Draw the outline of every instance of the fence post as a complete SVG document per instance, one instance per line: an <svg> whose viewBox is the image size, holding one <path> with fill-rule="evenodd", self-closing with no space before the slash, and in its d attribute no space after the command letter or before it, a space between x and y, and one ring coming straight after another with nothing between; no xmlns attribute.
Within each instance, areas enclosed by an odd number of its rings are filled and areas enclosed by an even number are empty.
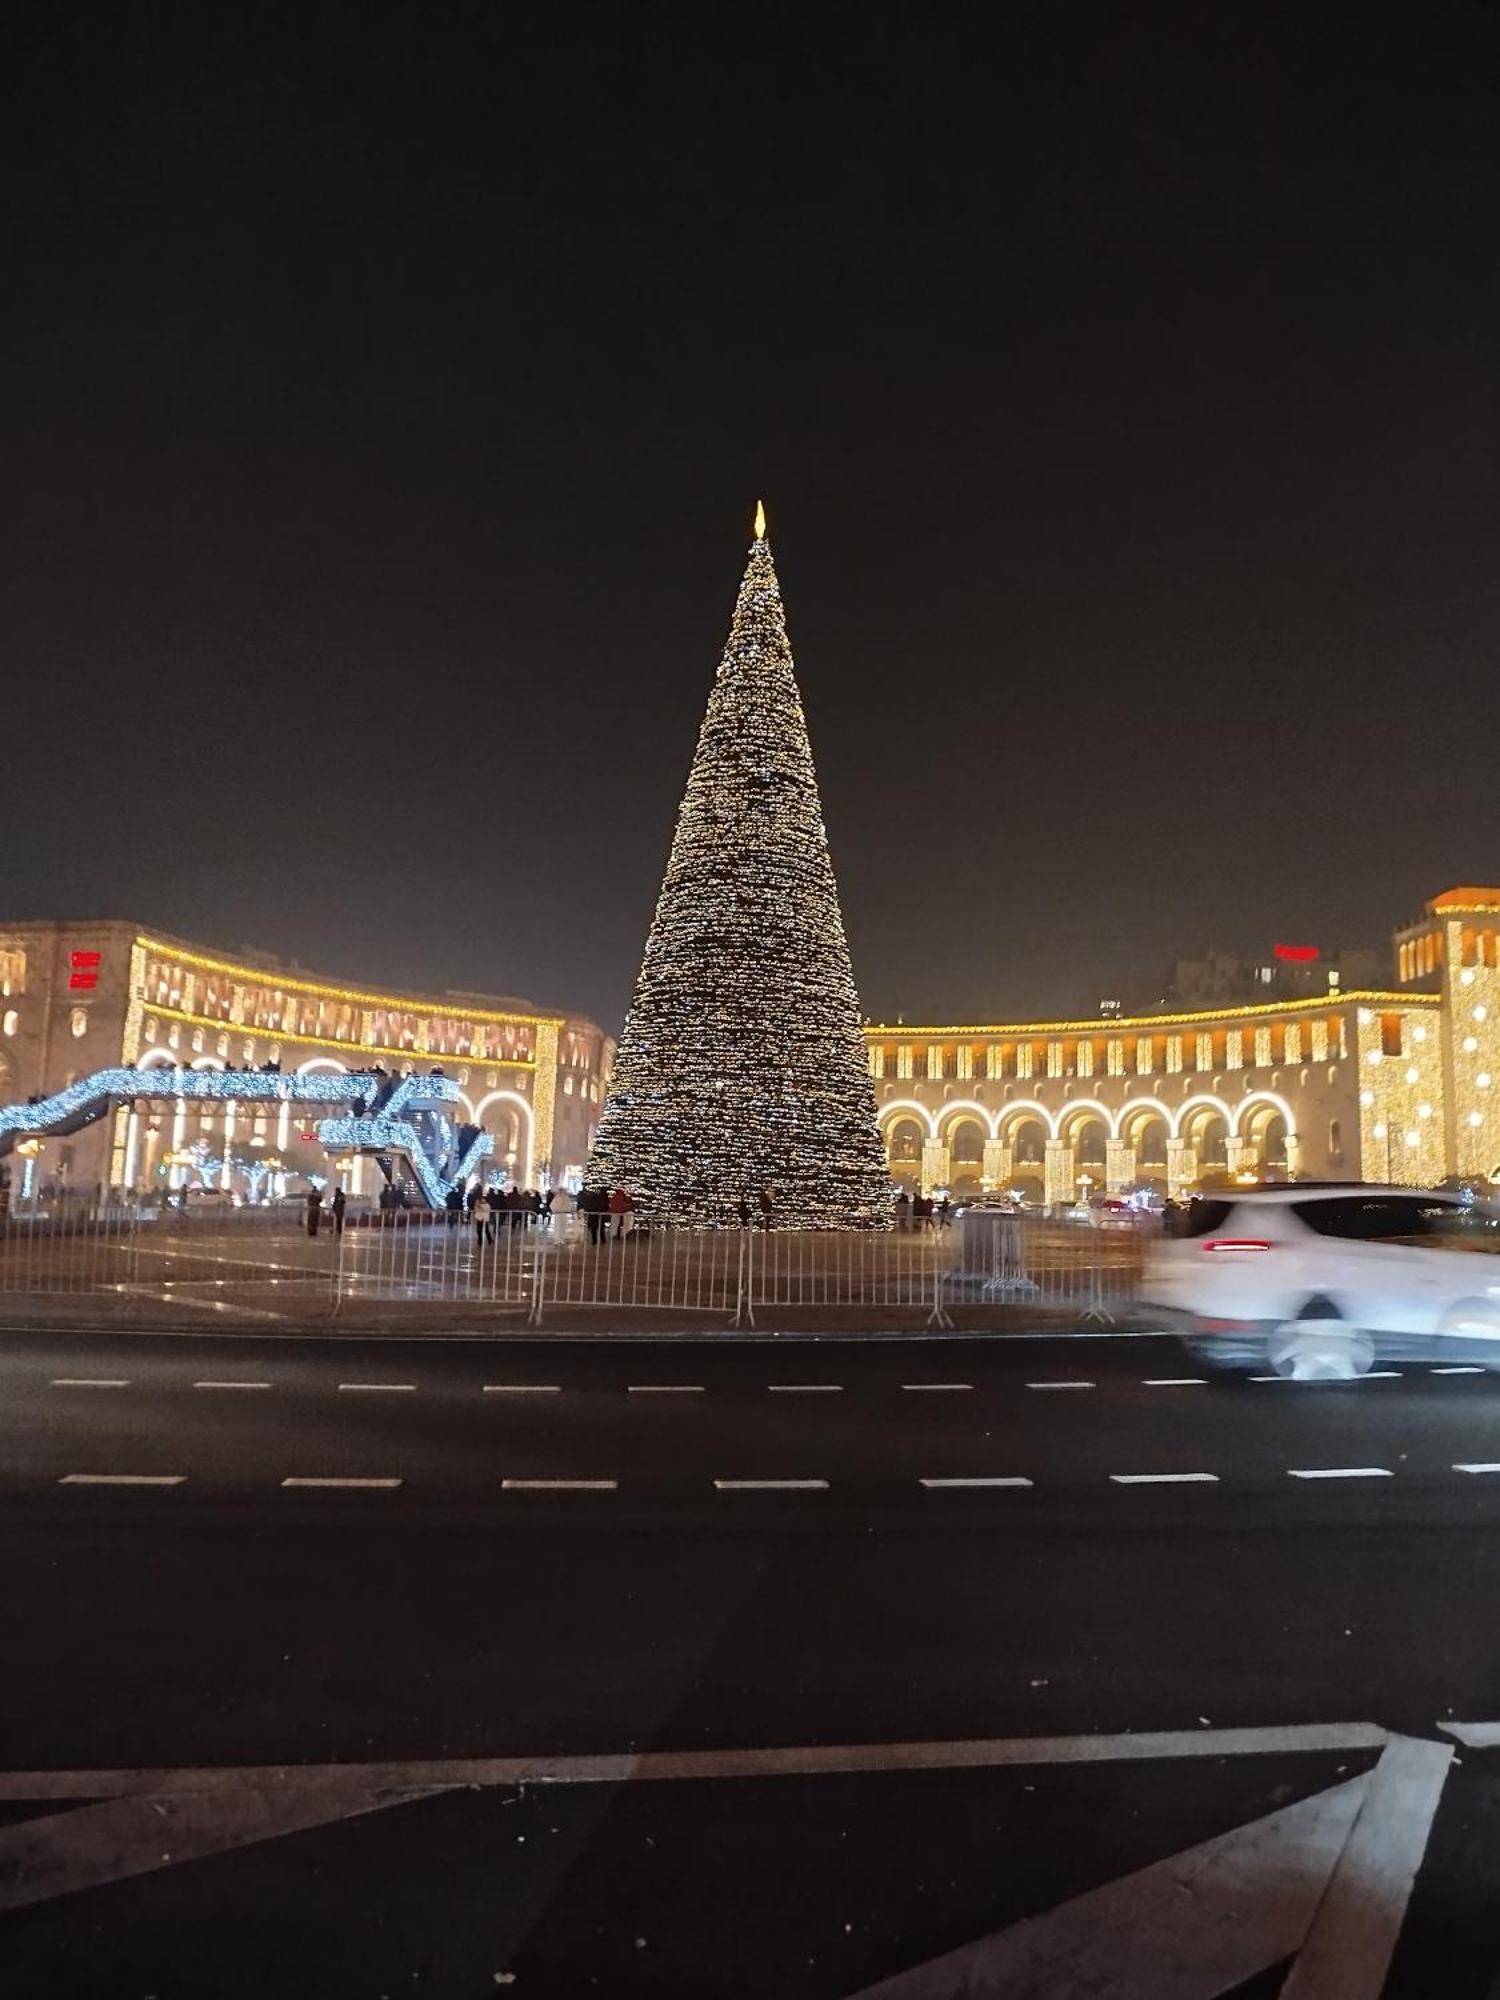
<svg viewBox="0 0 1500 2000"><path fill-rule="evenodd" d="M1095 1222L1091 1225L1092 1237L1092 1251L1090 1266L1089 1303L1082 1317L1103 1324L1112 1323L1114 1316L1105 1304L1102 1247L1104 1232L1099 1223Z"/></svg>
<svg viewBox="0 0 1500 2000"><path fill-rule="evenodd" d="M544 1281L547 1259L545 1252L538 1243L533 1260L533 1295L530 1309L527 1316L527 1324L539 1327L543 1324Z"/></svg>
<svg viewBox="0 0 1500 2000"><path fill-rule="evenodd" d="M753 1286L753 1232L747 1227L742 1227L739 1234L736 1310L730 1325L734 1328L754 1327Z"/></svg>
<svg viewBox="0 0 1500 2000"><path fill-rule="evenodd" d="M336 1228L336 1255L332 1273L332 1292L330 1304L330 1319L338 1316L341 1304L344 1250L344 1228Z"/></svg>
<svg viewBox="0 0 1500 2000"><path fill-rule="evenodd" d="M927 1330L953 1330L954 1323L944 1306L942 1293L944 1272L944 1267L941 1253L941 1239L948 1231L940 1229L935 1249L939 1254L934 1255L932 1306L926 1324Z"/></svg>

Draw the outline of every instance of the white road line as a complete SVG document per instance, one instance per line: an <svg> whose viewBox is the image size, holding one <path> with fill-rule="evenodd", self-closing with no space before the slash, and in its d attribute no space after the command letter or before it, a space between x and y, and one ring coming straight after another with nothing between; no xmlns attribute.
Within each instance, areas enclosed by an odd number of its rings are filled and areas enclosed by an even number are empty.
<svg viewBox="0 0 1500 2000"><path fill-rule="evenodd" d="M482 1393L526 1395L526 1394L552 1394L561 1392L561 1385L505 1384L483 1384Z"/></svg>
<svg viewBox="0 0 1500 2000"><path fill-rule="evenodd" d="M400 1478L368 1477L305 1476L284 1478L281 1482L283 1488L313 1488L376 1489L387 1490L399 1487L402 1483Z"/></svg>
<svg viewBox="0 0 1500 2000"><path fill-rule="evenodd" d="M1345 1386L1362 1381L1382 1379L1401 1379L1402 1370L1372 1370L1361 1376L1334 1377L1324 1378L1325 1383L1330 1382ZM1253 1383L1276 1383L1285 1382L1304 1387L1309 1386L1308 1381L1299 1381L1295 1376L1269 1375L1254 1375L1246 1378ZM1311 1386L1319 1386L1315 1379Z"/></svg>
<svg viewBox="0 0 1500 2000"><path fill-rule="evenodd" d="M1109 1476L1112 1483L1127 1485L1197 1483L1219 1483L1219 1476L1208 1472L1172 1472L1174 1473L1114 1474Z"/></svg>
<svg viewBox="0 0 1500 2000"><path fill-rule="evenodd" d="M768 1390L772 1393L842 1393L844 1385L820 1383L769 1383Z"/></svg>
<svg viewBox="0 0 1500 2000"><path fill-rule="evenodd" d="M915 1382L900 1384L901 1390L908 1392L963 1392L972 1391L973 1384L965 1382Z"/></svg>
<svg viewBox="0 0 1500 2000"><path fill-rule="evenodd" d="M1479 1475L1500 1474L1500 1462L1470 1462L1455 1464L1452 1469L1470 1475Z"/></svg>
<svg viewBox="0 0 1500 2000"><path fill-rule="evenodd" d="M1389 1468L1365 1467L1328 1467L1330 1468L1288 1469L1288 1476L1298 1479L1309 1480L1353 1478L1388 1477L1394 1476Z"/></svg>
<svg viewBox="0 0 1500 2000"><path fill-rule="evenodd" d="M341 1382L337 1388L342 1392L384 1393L389 1392L415 1392L416 1385L408 1383L381 1383Z"/></svg>
<svg viewBox="0 0 1500 2000"><path fill-rule="evenodd" d="M920 1485L929 1489L969 1488L1029 1488L1034 1484L1030 1478L1021 1476L975 1476L971 1477L926 1477L919 1480Z"/></svg>
<svg viewBox="0 0 1500 2000"><path fill-rule="evenodd" d="M612 1479L585 1479L507 1478L502 1481L502 1489L518 1491L617 1491L618 1482Z"/></svg>
<svg viewBox="0 0 1500 2000"><path fill-rule="evenodd" d="M714 1479L715 1489L722 1491L827 1490L829 1482L823 1479Z"/></svg>
<svg viewBox="0 0 1500 2000"><path fill-rule="evenodd" d="M1435 1366L1428 1370L1429 1374L1444 1376L1455 1375L1482 1374L1487 1372L1482 1366L1474 1364Z"/></svg>
<svg viewBox="0 0 1500 2000"><path fill-rule="evenodd" d="M58 1387L111 1388L122 1388L130 1385L128 1378L53 1378L49 1386Z"/></svg>
<svg viewBox="0 0 1500 2000"><path fill-rule="evenodd" d="M1064 1380L1045 1380L1025 1383L1025 1387L1029 1390L1047 1391L1052 1390L1093 1390L1097 1385L1090 1381Z"/></svg>
<svg viewBox="0 0 1500 2000"><path fill-rule="evenodd" d="M1143 1386L1156 1387L1197 1386L1207 1386L1207 1378L1143 1378Z"/></svg>
<svg viewBox="0 0 1500 2000"><path fill-rule="evenodd" d="M704 1385L690 1384L630 1384L627 1392L633 1394L642 1393L705 1393Z"/></svg>
<svg viewBox="0 0 1500 2000"><path fill-rule="evenodd" d="M198 1380L193 1383L193 1387L198 1390L271 1390L272 1382L260 1380Z"/></svg>
<svg viewBox="0 0 1500 2000"><path fill-rule="evenodd" d="M1389 1379L1401 1379L1403 1371L1399 1370L1370 1370L1363 1377L1355 1378L1362 1380Z"/></svg>
<svg viewBox="0 0 1500 2000"><path fill-rule="evenodd" d="M174 1487L184 1483L186 1475L91 1474L73 1473L62 1477L58 1483L77 1485L109 1485L163 1487Z"/></svg>

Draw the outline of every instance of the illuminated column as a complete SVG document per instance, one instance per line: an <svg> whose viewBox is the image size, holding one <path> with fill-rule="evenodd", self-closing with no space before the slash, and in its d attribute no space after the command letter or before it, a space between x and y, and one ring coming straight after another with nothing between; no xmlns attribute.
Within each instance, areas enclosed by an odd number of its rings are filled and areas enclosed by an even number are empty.
<svg viewBox="0 0 1500 2000"><path fill-rule="evenodd" d="M127 1135L122 1184L127 1190L135 1186L139 1132L139 1113L132 1108L128 1115Z"/></svg>
<svg viewBox="0 0 1500 2000"><path fill-rule="evenodd" d="M951 1171L950 1150L940 1139L926 1139L923 1144L921 1182L921 1191L924 1195L931 1194L935 1188L948 1186Z"/></svg>
<svg viewBox="0 0 1500 2000"><path fill-rule="evenodd" d="M528 1169L527 1185L552 1185L555 1115L559 1035L557 1022L547 1021L538 1024L535 1031L532 1091L532 1161Z"/></svg>
<svg viewBox="0 0 1500 2000"><path fill-rule="evenodd" d="M224 1163L222 1178L222 1184L225 1189L232 1189L232 1175L231 1152L235 1126L236 1108L232 1101L226 1101L223 1114L223 1143L222 1148Z"/></svg>
<svg viewBox="0 0 1500 2000"><path fill-rule="evenodd" d="M1255 1142L1246 1135L1230 1136L1226 1142L1226 1167L1231 1175L1256 1171L1259 1165L1258 1149Z"/></svg>
<svg viewBox="0 0 1500 2000"><path fill-rule="evenodd" d="M174 1157L180 1154L185 1133L186 1115L186 1102L179 1098L176 1102L171 1135L170 1151ZM186 1183L186 1169L175 1163L169 1168L168 1181L174 1187L180 1187Z"/></svg>
<svg viewBox="0 0 1500 2000"><path fill-rule="evenodd" d="M1179 1137L1169 1137L1167 1141L1167 1163L1169 1192L1173 1198L1179 1198L1186 1193L1197 1177L1196 1151L1187 1140Z"/></svg>
<svg viewBox="0 0 1500 2000"><path fill-rule="evenodd" d="M1122 1194L1136 1177L1136 1156L1134 1147L1118 1140L1108 1140L1106 1148L1106 1189L1110 1195Z"/></svg>
<svg viewBox="0 0 1500 2000"><path fill-rule="evenodd" d="M1044 1186L1044 1200L1048 1207L1071 1204L1077 1192L1075 1148L1064 1139L1048 1138L1045 1148Z"/></svg>
<svg viewBox="0 0 1500 2000"><path fill-rule="evenodd" d="M986 1184L996 1187L1003 1187L1010 1181L1012 1173L1012 1147L997 1140L985 1140L983 1151L982 1175Z"/></svg>
<svg viewBox="0 0 1500 2000"><path fill-rule="evenodd" d="M1289 1132L1286 1142L1287 1176L1290 1181L1301 1178L1301 1140L1299 1135Z"/></svg>

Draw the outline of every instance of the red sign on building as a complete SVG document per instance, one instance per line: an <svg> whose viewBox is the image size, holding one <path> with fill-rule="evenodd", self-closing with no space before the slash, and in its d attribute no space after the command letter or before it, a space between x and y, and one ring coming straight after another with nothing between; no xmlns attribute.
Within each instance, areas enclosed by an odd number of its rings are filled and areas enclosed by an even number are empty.
<svg viewBox="0 0 1500 2000"><path fill-rule="evenodd" d="M69 989L76 991L90 991L97 989L101 962L101 953L94 951L72 951L70 955Z"/></svg>

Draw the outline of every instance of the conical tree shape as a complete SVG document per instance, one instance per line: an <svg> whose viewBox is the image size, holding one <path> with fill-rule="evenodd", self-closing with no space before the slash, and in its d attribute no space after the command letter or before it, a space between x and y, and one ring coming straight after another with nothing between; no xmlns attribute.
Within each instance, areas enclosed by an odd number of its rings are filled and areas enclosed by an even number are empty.
<svg viewBox="0 0 1500 2000"><path fill-rule="evenodd" d="M770 547L760 531L751 548L728 639L707 708L588 1174L589 1185L627 1189L643 1217L681 1225L731 1225L744 1201L759 1224L767 1190L773 1227L888 1227L892 1197L811 751Z"/></svg>

